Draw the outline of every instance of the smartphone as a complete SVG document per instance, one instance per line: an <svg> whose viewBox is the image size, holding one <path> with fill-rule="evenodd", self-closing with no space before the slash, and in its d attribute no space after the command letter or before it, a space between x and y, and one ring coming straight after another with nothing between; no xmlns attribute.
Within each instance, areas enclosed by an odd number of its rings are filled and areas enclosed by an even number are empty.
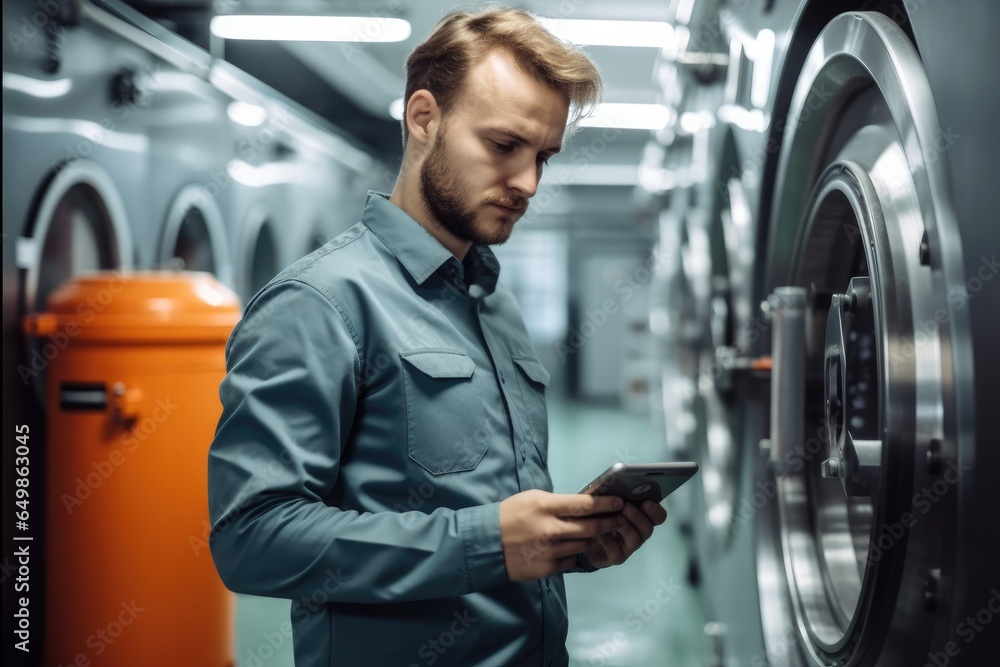
<svg viewBox="0 0 1000 667"><path fill-rule="evenodd" d="M637 504L646 499L660 502L678 488L699 470L696 462L666 462L662 463L632 464L616 463L583 488L580 493L595 495L613 495Z"/></svg>

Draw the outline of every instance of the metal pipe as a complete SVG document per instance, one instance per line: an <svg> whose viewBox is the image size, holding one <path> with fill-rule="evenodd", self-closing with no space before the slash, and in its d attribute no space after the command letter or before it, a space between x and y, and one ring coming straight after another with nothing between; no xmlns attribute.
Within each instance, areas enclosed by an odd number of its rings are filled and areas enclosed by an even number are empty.
<svg viewBox="0 0 1000 667"><path fill-rule="evenodd" d="M780 476L787 473L795 451L803 442L805 389L805 325L806 291L803 287L777 287L768 300L772 317L772 346L773 368L771 390L771 416L770 459L776 474Z"/></svg>

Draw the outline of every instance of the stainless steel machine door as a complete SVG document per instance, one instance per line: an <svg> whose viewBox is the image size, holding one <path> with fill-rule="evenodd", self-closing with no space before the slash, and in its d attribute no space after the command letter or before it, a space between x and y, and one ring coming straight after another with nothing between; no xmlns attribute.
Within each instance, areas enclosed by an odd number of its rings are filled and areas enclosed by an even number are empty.
<svg viewBox="0 0 1000 667"><path fill-rule="evenodd" d="M164 224L158 259L159 267L180 270L205 271L212 273L224 284L234 288L233 266L230 258L223 215L213 198L204 186L194 184L182 188L171 204Z"/></svg>
<svg viewBox="0 0 1000 667"><path fill-rule="evenodd" d="M277 242L268 210L262 204L251 209L242 232L240 293L245 303L283 268L280 262Z"/></svg>
<svg viewBox="0 0 1000 667"><path fill-rule="evenodd" d="M17 240L17 266L25 270L24 293L25 315L44 310L46 298L61 282L78 273L90 270L131 267L132 250L131 237L123 203L116 187L107 172L98 163L84 159L71 160L60 168L45 187L28 233Z"/></svg>
<svg viewBox="0 0 1000 667"><path fill-rule="evenodd" d="M770 462L777 488L778 509L775 525L760 531L758 574L766 636L778 637L787 621L770 598L785 595L774 583L786 581L801 658L809 664L917 665L928 649L934 617L924 613L923 591L937 585L925 565L934 549L935 514L922 513L917 498L923 488L944 497L962 471L945 466L940 453L968 433L963 398L972 394L971 333L964 312L949 305L964 276L960 234L951 208L941 151L942 133L919 55L900 26L882 14L860 12L841 15L826 26L809 53L794 92L782 146L770 238L770 268L773 285L789 285L772 295L775 331ZM906 628L910 639L902 642L895 629Z"/></svg>

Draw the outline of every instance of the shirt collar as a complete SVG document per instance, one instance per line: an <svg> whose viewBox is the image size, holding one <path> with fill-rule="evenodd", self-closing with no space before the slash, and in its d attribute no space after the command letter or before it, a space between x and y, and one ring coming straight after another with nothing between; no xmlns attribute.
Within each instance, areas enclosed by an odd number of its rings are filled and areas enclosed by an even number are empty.
<svg viewBox="0 0 1000 667"><path fill-rule="evenodd" d="M410 274L417 284L422 284L432 275L442 269L451 269L450 276L458 275L458 283L467 282L471 291L489 295L495 290L500 268L497 258L488 246L474 243L462 263L417 221L404 211L389 201L389 195L372 190L368 192L362 221L386 246ZM462 280L463 272L467 273L466 280ZM481 289L471 290L475 284Z"/></svg>

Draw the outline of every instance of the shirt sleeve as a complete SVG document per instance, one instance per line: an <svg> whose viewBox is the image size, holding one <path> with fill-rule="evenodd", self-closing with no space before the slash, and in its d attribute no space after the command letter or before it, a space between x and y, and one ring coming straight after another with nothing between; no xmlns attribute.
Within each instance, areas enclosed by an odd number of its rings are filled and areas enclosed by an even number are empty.
<svg viewBox="0 0 1000 667"><path fill-rule="evenodd" d="M270 285L253 300L227 344L227 375L219 388L223 411L209 453L209 498L212 527L208 544L223 583L236 592L304 600L323 594L324 601L361 603L400 602L462 594L508 582L500 545L499 503L458 509L439 508L429 514L418 511L365 513L339 509L324 502L337 482L342 453L347 445L357 408L361 363L355 338L335 304L316 288L296 279Z"/></svg>

